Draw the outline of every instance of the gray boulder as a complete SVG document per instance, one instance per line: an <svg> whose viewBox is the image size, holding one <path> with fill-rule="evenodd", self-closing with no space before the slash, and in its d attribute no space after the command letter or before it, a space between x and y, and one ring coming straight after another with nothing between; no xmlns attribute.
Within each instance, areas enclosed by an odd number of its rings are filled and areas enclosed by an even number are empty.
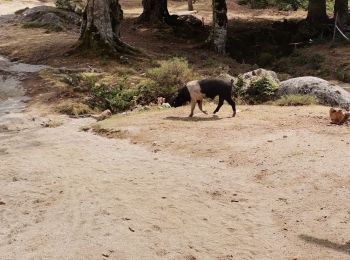
<svg viewBox="0 0 350 260"><path fill-rule="evenodd" d="M267 70L259 68L259 69L254 70L243 74L242 76L243 80L249 83L263 77L268 77L275 81L278 85L280 83L277 74L273 71Z"/></svg>
<svg viewBox="0 0 350 260"><path fill-rule="evenodd" d="M296 94L309 95L315 96L321 104L333 106L349 106L350 102L350 93L345 90L339 86L331 83L325 80L315 77L305 76L307 77L302 77L294 78L281 82L279 88L277 92L277 96L280 97L286 95Z"/></svg>
<svg viewBox="0 0 350 260"><path fill-rule="evenodd" d="M78 30L81 22L81 19L79 15L73 12L49 6L37 6L32 8L27 8L22 11L17 13L22 23L28 25L28 23L32 27L40 27L52 29L57 29L57 31L62 30Z"/></svg>
<svg viewBox="0 0 350 260"><path fill-rule="evenodd" d="M220 78L231 81L233 81L234 86L239 87L240 91L244 92L251 87L252 83L264 77L266 77L272 80L272 82L278 86L280 82L277 75L274 71L267 70L259 68L260 69L258 69L241 74L237 77L234 77L228 74L224 74L220 75Z"/></svg>

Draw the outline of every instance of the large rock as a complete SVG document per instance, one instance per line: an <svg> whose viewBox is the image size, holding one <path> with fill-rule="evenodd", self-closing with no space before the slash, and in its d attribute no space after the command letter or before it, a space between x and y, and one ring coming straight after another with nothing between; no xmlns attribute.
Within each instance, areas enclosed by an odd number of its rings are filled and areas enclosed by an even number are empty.
<svg viewBox="0 0 350 260"><path fill-rule="evenodd" d="M262 69L261 68L243 74L242 77L245 82L249 84L251 82L264 77L268 77L275 81L278 85L280 83L278 78L277 74L273 71Z"/></svg>
<svg viewBox="0 0 350 260"><path fill-rule="evenodd" d="M23 24L31 24L31 27L35 27L52 28L58 28L62 30L66 30L79 29L80 24L81 20L80 16L73 12L68 11L49 6L39 6L31 8L27 8L20 12L15 13L20 17Z"/></svg>
<svg viewBox="0 0 350 260"><path fill-rule="evenodd" d="M321 104L333 106L349 106L350 102L350 93L345 90L339 86L331 83L325 80L315 77L306 76L308 77L302 77L294 78L281 82L279 89L277 92L277 96L281 96L295 94L299 94L310 95L314 96L318 99Z"/></svg>

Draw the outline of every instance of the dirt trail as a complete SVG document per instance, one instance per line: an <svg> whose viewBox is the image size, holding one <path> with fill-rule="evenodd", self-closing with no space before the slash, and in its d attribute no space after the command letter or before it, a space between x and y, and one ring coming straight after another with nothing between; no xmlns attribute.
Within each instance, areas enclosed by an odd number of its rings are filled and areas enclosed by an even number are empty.
<svg viewBox="0 0 350 260"><path fill-rule="evenodd" d="M286 241L275 226L269 208L261 197L267 191L255 184L246 185L248 173L242 169L228 169L219 163L191 159L186 156L173 156L166 153L153 153L145 148L122 141L108 139L77 131L83 122L74 120L59 128L28 130L2 140L2 174L0 198L6 204L1 206L1 236L0 253L7 259L32 258L37 259L99 259L105 253L113 259L190 259L194 257L201 259L217 258L224 259L254 259L257 255L261 259L276 259L285 254ZM259 189L260 197L247 198Z"/></svg>
<svg viewBox="0 0 350 260"><path fill-rule="evenodd" d="M129 137L133 141L109 139L80 131L81 126L92 123L91 119L77 120L67 120L65 124L57 128L35 127L17 132L0 133L1 178L0 183L0 218L2 225L0 229L0 255L7 259L106 259L153 259L349 259L348 239L350 215L349 208L350 189L349 162L349 126L320 128L325 119L317 119L316 114L327 109L321 107L298 109L291 119L302 118L293 129L287 124L277 130L271 118L287 120L291 111L270 107L242 110L236 119L221 117L216 120L199 116L193 121L181 121L181 116L187 108L146 113L127 117L125 121L118 119L118 128L131 129L151 139ZM304 124L310 111L312 126L306 129ZM220 134L220 140L210 135L213 131ZM153 135L159 135L156 144L152 143ZM221 116L230 113L226 107ZM166 118L179 118L175 122ZM261 113L254 118L251 113ZM152 117L153 122L143 120Z"/></svg>

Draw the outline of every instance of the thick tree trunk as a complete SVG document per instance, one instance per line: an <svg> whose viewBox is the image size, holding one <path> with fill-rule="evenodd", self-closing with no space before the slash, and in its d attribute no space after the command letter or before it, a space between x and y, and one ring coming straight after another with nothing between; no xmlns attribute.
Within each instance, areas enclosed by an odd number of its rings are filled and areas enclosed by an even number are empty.
<svg viewBox="0 0 350 260"><path fill-rule="evenodd" d="M348 1L349 0L335 0L334 11L334 17L335 19L337 14L338 18L338 24L339 24L341 28L345 28L349 21Z"/></svg>
<svg viewBox="0 0 350 260"><path fill-rule="evenodd" d="M316 25L316 26L325 22L329 19L328 18L326 11L326 0L309 0L308 13L307 19L311 24Z"/></svg>
<svg viewBox="0 0 350 260"><path fill-rule="evenodd" d="M209 43L214 50L221 54L225 54L226 50L227 32L227 25L228 21L227 16L227 9L226 0L213 0L212 6L213 10L213 21L212 30L208 40Z"/></svg>
<svg viewBox="0 0 350 260"><path fill-rule="evenodd" d="M188 11L193 11L194 10L193 5L193 0L188 0Z"/></svg>
<svg viewBox="0 0 350 260"><path fill-rule="evenodd" d="M120 38L120 24L123 17L123 12L119 3L118 0L88 0L87 5L84 11L82 19L81 35L79 41L78 49L91 49L101 53L115 54L122 53L133 53L133 48L122 42Z"/></svg>
<svg viewBox="0 0 350 260"><path fill-rule="evenodd" d="M139 16L138 21L138 23L152 23L150 24L163 23L164 19L169 17L169 14L167 6L167 0L142 0L143 9L143 13Z"/></svg>

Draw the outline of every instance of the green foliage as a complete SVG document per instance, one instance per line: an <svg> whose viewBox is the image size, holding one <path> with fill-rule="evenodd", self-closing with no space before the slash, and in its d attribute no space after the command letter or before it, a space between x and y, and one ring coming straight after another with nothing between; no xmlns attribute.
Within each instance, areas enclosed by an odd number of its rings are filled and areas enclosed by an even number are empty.
<svg viewBox="0 0 350 260"><path fill-rule="evenodd" d="M252 82L251 81L251 86L248 88L244 94L246 99L248 103L255 104L266 102L270 100L274 97L275 93L278 89L278 85L274 80L269 77L265 76L265 77L260 78Z"/></svg>
<svg viewBox="0 0 350 260"><path fill-rule="evenodd" d="M120 112L129 109L136 100L138 104L145 105L155 101L159 96L169 99L178 89L182 85L192 79L194 75L188 64L187 60L180 58L175 58L158 62L157 67L147 70L147 77L140 81L137 77L136 82L132 82L131 75L138 73L134 70L126 67L120 67L114 70L113 75L94 73L66 74L60 80L67 84L77 94L87 93L88 97L86 101L91 107L101 109L109 109L113 112ZM133 83L139 82L136 86L130 87Z"/></svg>
<svg viewBox="0 0 350 260"><path fill-rule="evenodd" d="M128 109L131 107L133 98L138 95L138 91L133 88L129 88L129 82L124 78L118 80L117 83L112 83L102 82L104 79L102 74L92 73L82 73L78 74L71 74L65 75L62 79L62 81L71 86L76 93L88 92L88 97L87 102L91 107L100 109L101 110L109 109L113 112L120 112Z"/></svg>
<svg viewBox="0 0 350 260"><path fill-rule="evenodd" d="M124 111L130 108L132 103L133 97L138 94L134 89L130 89L126 87L126 81L122 80L115 85L110 85L103 83L96 83L92 85L91 92L91 98L89 102L93 107L97 107L101 109L109 109L113 112L119 112Z"/></svg>
<svg viewBox="0 0 350 260"><path fill-rule="evenodd" d="M159 67L154 68L147 70L147 74L148 78L140 81L137 86L138 92L138 102L142 104L147 104L154 101L159 97L163 97L169 99L178 89L182 85L191 80L194 76L193 71L189 67L187 60L182 58L174 58L167 60L159 62Z"/></svg>
<svg viewBox="0 0 350 260"><path fill-rule="evenodd" d="M279 106L296 106L313 105L318 104L318 100L314 96L308 95L287 95L283 96L272 103Z"/></svg>
<svg viewBox="0 0 350 260"><path fill-rule="evenodd" d="M243 75L239 74L241 75L238 75L237 81L235 85L234 92L234 96L239 97L245 96L244 95L244 82Z"/></svg>
<svg viewBox="0 0 350 260"><path fill-rule="evenodd" d="M22 26L24 27L22 28L42 28L46 29L50 31L54 31L56 32L63 31L64 29L64 27L59 23L49 23L37 21L34 21L30 22L24 22Z"/></svg>
<svg viewBox="0 0 350 260"><path fill-rule="evenodd" d="M168 98L176 92L179 87L185 83L193 79L193 73L188 64L187 60L183 58L173 58L168 60L159 62L160 66L155 68L150 69L146 72L151 81L146 82L147 87L151 87L152 91L158 96ZM144 81L141 85L145 85Z"/></svg>
<svg viewBox="0 0 350 260"><path fill-rule="evenodd" d="M74 88L79 86L81 77L80 76L79 74L65 74L61 80L63 82L73 87Z"/></svg>
<svg viewBox="0 0 350 260"><path fill-rule="evenodd" d="M162 95L161 91L159 91L160 88L157 82L151 79L143 79L145 80L141 80L139 84L137 85L138 93L137 99L138 103L143 104L148 104L154 101L160 96L164 97L164 95Z"/></svg>

